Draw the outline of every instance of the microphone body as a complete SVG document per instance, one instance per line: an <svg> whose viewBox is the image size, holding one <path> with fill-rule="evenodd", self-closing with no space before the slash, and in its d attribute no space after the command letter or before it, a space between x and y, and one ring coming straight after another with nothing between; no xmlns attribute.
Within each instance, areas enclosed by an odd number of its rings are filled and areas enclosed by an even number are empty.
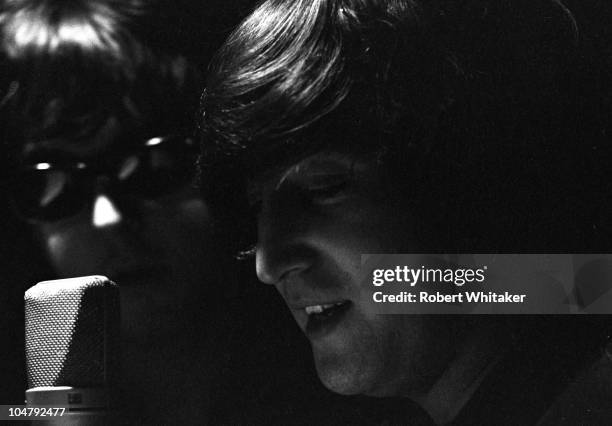
<svg viewBox="0 0 612 426"><path fill-rule="evenodd" d="M26 404L30 406L65 407L64 415L50 418L42 424L55 425L100 425L117 423L117 395L116 386L118 370L119 338L119 287L104 276L83 277L40 282L25 292L25 334L28 389L26 393Z"/></svg>

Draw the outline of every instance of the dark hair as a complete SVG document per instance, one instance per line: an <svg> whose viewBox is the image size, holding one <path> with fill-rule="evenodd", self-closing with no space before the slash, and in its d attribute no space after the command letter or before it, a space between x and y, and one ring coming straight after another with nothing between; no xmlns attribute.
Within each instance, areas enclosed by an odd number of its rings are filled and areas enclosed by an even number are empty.
<svg viewBox="0 0 612 426"><path fill-rule="evenodd" d="M552 211L551 207L576 194L567 192L567 154L583 148L574 146L567 128L572 129L572 93L568 89L578 34L572 14L559 2L552 0L501 2L477 0L462 3L438 2L355 0L303 0L295 1L269 0L262 3L231 35L212 62L202 103L203 152L201 162L203 183L210 193L229 193L219 182L232 182L230 175L239 176L282 163L287 156L297 157L323 148L375 153L402 196L418 197L423 213L445 241L459 241L468 236L496 245L487 249L513 250L505 240L528 234L536 251L539 244L549 244L570 234L560 232L574 212Z"/></svg>
<svg viewBox="0 0 612 426"><path fill-rule="evenodd" d="M202 125L206 140L213 143L204 145L206 159L246 149L252 152L261 147L268 152L271 141L276 147L289 144L292 150L303 148L302 142L308 139L310 145L318 145L323 133L328 141L334 126L325 127L322 118L332 114L335 122L345 118L344 140L359 134L362 142L364 130L370 135L373 122L379 121L376 129L392 135L388 128L393 119L380 116L386 113L384 102L393 103L384 89L398 90L390 82L397 83L409 79L408 75L393 79L390 74L398 72L392 63L396 55L408 56L406 39L419 34L420 8L412 1L375 2L371 1L304 1L293 2L266 1L234 31L212 62L202 105L204 113ZM349 123L351 135L345 134ZM370 119L371 112L377 116L375 120ZM405 108L405 102L397 107ZM419 88L415 83L410 88Z"/></svg>
<svg viewBox="0 0 612 426"><path fill-rule="evenodd" d="M13 0L5 2L0 10L1 49L7 63L9 97L5 99L2 114L7 123L7 139L11 153L19 152L25 143L60 137L78 140L94 135L112 117L117 118L125 128L132 132L171 132L190 127L197 104L197 94L200 88L198 73L181 52L180 41L174 37L173 29L163 25L160 15L163 11L162 2L134 0L85 0L65 1L43 0Z"/></svg>

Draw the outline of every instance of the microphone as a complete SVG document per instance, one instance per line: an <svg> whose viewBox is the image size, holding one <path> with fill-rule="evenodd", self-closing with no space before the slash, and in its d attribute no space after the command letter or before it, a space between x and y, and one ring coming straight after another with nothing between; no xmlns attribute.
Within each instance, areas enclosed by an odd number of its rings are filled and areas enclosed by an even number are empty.
<svg viewBox="0 0 612 426"><path fill-rule="evenodd" d="M51 418L47 424L56 425L97 425L114 423L117 393L115 388L118 374L119 334L119 287L103 275L82 277L40 282L25 292L25 345L28 387L25 393L27 406L45 406L66 407L63 416Z"/></svg>

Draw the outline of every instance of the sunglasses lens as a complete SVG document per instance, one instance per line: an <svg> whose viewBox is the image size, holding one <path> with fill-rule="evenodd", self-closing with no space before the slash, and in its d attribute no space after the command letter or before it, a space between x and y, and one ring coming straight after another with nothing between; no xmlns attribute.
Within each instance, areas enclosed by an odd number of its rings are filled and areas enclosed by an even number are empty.
<svg viewBox="0 0 612 426"><path fill-rule="evenodd" d="M86 199L77 185L72 173L63 170L54 169L50 170L33 170L22 173L13 187L13 200L19 214L26 218L36 220L58 220L78 213Z"/></svg>
<svg viewBox="0 0 612 426"><path fill-rule="evenodd" d="M117 195L123 194L152 199L178 191L187 185L192 180L196 153L196 147L192 140L177 136L150 139L139 152L128 156L114 157L112 162L96 162L92 168L83 163L79 163L66 169L62 168L53 168L47 163L40 163L16 176L11 185L13 203L18 213L26 219L37 221L53 221L69 217L79 213L92 198L92 193L99 190L97 177L105 176L103 187ZM110 170L112 176L107 175Z"/></svg>

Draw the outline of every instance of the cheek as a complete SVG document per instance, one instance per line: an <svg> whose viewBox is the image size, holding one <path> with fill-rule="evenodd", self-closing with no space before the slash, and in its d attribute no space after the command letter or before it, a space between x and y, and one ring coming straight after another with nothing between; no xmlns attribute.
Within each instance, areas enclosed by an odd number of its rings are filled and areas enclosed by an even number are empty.
<svg viewBox="0 0 612 426"><path fill-rule="evenodd" d="M184 201L178 205L177 214L184 218L187 223L191 223L195 226L204 226L210 223L210 212L205 202L200 199L190 199Z"/></svg>
<svg viewBox="0 0 612 426"><path fill-rule="evenodd" d="M377 254L411 252L416 246L409 230L401 226L392 218L373 215L360 217L357 221L343 220L339 218L337 221L327 223L323 226L318 227L316 240L323 257L331 259L333 264L349 275L348 279L344 278L341 282L351 282L355 288L362 281L361 268L362 254Z"/></svg>
<svg viewBox="0 0 612 426"><path fill-rule="evenodd" d="M80 227L68 228L65 229L49 226L44 229L37 231L37 239L51 265L57 274L62 277L87 273L94 267L99 256L98 249L101 248L96 245L96 241L86 229Z"/></svg>
<svg viewBox="0 0 612 426"><path fill-rule="evenodd" d="M51 256L54 254L61 258L66 251L66 248L70 246L70 239L66 234L60 233L48 232L50 233L43 233L39 238L44 242L46 250Z"/></svg>
<svg viewBox="0 0 612 426"><path fill-rule="evenodd" d="M146 216L143 220L142 232L149 234L143 236L157 246L160 242L174 242L179 246L186 237L188 242L200 239L207 239L210 234L212 221L210 210L205 202L191 189L187 189L173 196L156 200L147 205L144 211Z"/></svg>
<svg viewBox="0 0 612 426"><path fill-rule="evenodd" d="M331 225L327 227L328 232L339 242L361 254L370 253L395 253L413 250L416 245L416 221L411 211L384 200L373 200L363 197L357 197L350 203L330 212L324 220L328 220Z"/></svg>
<svg viewBox="0 0 612 426"><path fill-rule="evenodd" d="M201 247L206 247L210 241L212 232L212 220L206 203L200 199L187 199L174 204L170 203L149 216L142 232L148 234L142 236L153 246L164 251L162 247L170 247L181 252L197 250Z"/></svg>
<svg viewBox="0 0 612 426"><path fill-rule="evenodd" d="M212 220L206 203L200 199L186 199L174 204L170 204L165 208L159 210L148 218L147 225L142 228L143 238L156 253L164 258L166 262L182 280L190 281L196 277L200 279L205 270L207 274L212 266L214 255L212 232Z"/></svg>

